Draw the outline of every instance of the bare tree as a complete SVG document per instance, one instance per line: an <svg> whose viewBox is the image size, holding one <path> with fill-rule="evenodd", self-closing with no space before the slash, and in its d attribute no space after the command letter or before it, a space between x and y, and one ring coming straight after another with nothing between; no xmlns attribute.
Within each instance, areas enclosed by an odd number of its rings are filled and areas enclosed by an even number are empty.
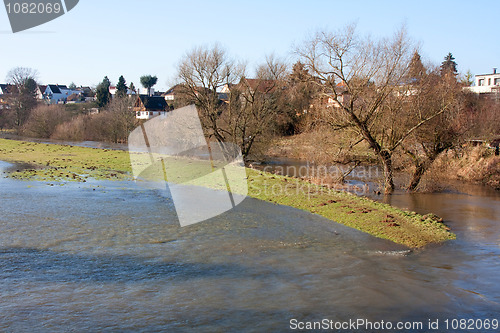
<svg viewBox="0 0 500 333"><path fill-rule="evenodd" d="M311 81L315 80L305 68L304 64L299 61L294 64L290 73L286 79L287 83L286 96L286 106L289 108L288 113L290 120L288 128L281 132L284 134L297 134L298 132L310 130L314 126L315 118L315 114L309 111L312 111L311 106L314 106L314 100L318 92L318 87Z"/></svg>
<svg viewBox="0 0 500 333"><path fill-rule="evenodd" d="M228 106L224 110L221 116L222 124L232 141L238 144L241 148L244 157L248 156L255 142L262 142L272 134L273 130L277 128L286 116L282 101L284 97L285 78L287 74L287 67L285 63L273 56L266 57L266 63L258 67L257 72L257 78L253 79L242 78L238 84L232 87Z"/></svg>
<svg viewBox="0 0 500 333"><path fill-rule="evenodd" d="M414 165L414 170L408 186L408 191L416 191L422 177L441 153L457 146L471 128L476 115L466 108L467 93L463 91L462 85L458 83L454 76L440 76L437 69L428 73L424 73L417 81L412 84L412 94L408 96L402 112L407 117L412 117L416 120L432 118L413 132L409 139L402 146L406 154L411 157Z"/></svg>
<svg viewBox="0 0 500 333"><path fill-rule="evenodd" d="M197 48L188 53L182 60L179 66L178 77L181 82L181 97L185 104L195 103L198 107L203 128L208 138L219 142L232 142L239 145L245 159L249 155L256 142L261 141L265 135L271 133L279 119L281 111L278 107L282 92L283 80L287 73L287 66L283 61L273 56L266 57L266 63L257 69L257 78L248 80L245 76L245 67L228 57L227 53L217 45L209 48Z"/></svg>
<svg viewBox="0 0 500 333"><path fill-rule="evenodd" d="M332 101L334 105L331 109L329 122L331 129L353 129L360 138L364 140L378 157L384 169L384 188L386 195L394 191L392 157L393 153L408 137L414 131L437 115L430 115L426 118L409 121L397 115L404 96L411 93L411 88L405 80L415 49L403 28L390 39L373 40L367 37L359 37L355 31L355 26L351 25L335 33L321 32L296 51L307 69L315 77L313 82L321 88L321 94Z"/></svg>
<svg viewBox="0 0 500 333"><path fill-rule="evenodd" d="M198 47L187 53L180 62L178 69L178 78L181 83L180 95L179 98L186 104L194 103L198 108L203 128L209 139L213 138L218 142L224 142L228 133L225 129L220 126L220 116L223 110L227 106L220 100L218 92L225 86L228 87L238 82L244 74L244 67L236 64L219 45L215 45L209 48Z"/></svg>
<svg viewBox="0 0 500 333"><path fill-rule="evenodd" d="M111 121L109 130L110 138L112 142L119 142L123 143L127 141L129 135L138 125L138 121L135 116L135 112L133 112L132 107L134 102L133 99L127 98L119 98L112 101L105 112L109 114Z"/></svg>
<svg viewBox="0 0 500 333"><path fill-rule="evenodd" d="M6 78L7 82L15 86L17 91L14 92L11 97L9 102L11 106L11 110L9 113L9 117L15 128L19 130L28 118L31 111L37 104L36 97L36 90L38 86L36 80L39 73L35 70L30 68L16 67L9 71Z"/></svg>
<svg viewBox="0 0 500 333"><path fill-rule="evenodd" d="M38 71L34 69L30 68L21 67L18 67L11 69L8 73L6 78L7 82L14 85L20 90L27 84L27 81L31 79L35 81L38 79Z"/></svg>

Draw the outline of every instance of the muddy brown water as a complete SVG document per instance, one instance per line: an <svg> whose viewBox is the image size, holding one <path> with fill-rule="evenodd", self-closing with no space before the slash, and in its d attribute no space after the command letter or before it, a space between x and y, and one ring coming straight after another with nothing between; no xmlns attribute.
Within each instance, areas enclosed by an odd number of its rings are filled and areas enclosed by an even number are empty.
<svg viewBox="0 0 500 333"><path fill-rule="evenodd" d="M452 192L414 195L396 194L389 199L391 204L424 213L433 212L443 217L457 235L458 240L412 252L402 247L305 212L248 198L235 209L205 222L182 228L178 224L173 204L166 193L142 189L132 182L99 182L56 184L10 180L2 177L0 186L0 331L12 332L157 331L174 332L289 331L292 318L302 321L365 319L372 321L411 321L427 323L429 319L500 319L500 195L479 186ZM1 162L0 167L5 171L16 166ZM427 330L404 330L418 332Z"/></svg>

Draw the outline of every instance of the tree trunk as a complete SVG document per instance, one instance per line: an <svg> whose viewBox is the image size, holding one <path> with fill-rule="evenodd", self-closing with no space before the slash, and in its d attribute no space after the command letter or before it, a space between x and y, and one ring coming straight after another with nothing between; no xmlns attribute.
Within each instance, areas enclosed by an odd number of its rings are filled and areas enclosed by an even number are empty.
<svg viewBox="0 0 500 333"><path fill-rule="evenodd" d="M420 182L422 177L425 173L427 169L426 163L417 163L409 185L408 186L407 190L413 192L416 190Z"/></svg>
<svg viewBox="0 0 500 333"><path fill-rule="evenodd" d="M382 161L382 163L384 170L384 194L388 195L393 193L395 188L393 178L392 160L392 156L390 152L385 150L384 150L379 153L379 155Z"/></svg>
<svg viewBox="0 0 500 333"><path fill-rule="evenodd" d="M439 155L441 152L445 150L446 149L438 149L440 150L436 151L428 156L427 159L422 162L419 162L415 161L415 170L413 174L409 185L407 189L409 191L415 191L417 188L423 176Z"/></svg>

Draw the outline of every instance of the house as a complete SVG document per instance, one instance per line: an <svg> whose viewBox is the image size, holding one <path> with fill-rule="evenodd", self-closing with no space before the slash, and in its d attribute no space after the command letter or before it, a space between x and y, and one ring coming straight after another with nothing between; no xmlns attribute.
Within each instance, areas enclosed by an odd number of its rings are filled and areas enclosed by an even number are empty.
<svg viewBox="0 0 500 333"><path fill-rule="evenodd" d="M92 88L91 88L87 86L83 86L79 89L82 91L82 95L84 99L85 102L90 102L95 101L95 93Z"/></svg>
<svg viewBox="0 0 500 333"><path fill-rule="evenodd" d="M0 95L10 95L18 93L18 90L16 86L11 84L0 84Z"/></svg>
<svg viewBox="0 0 500 333"><path fill-rule="evenodd" d="M152 96L157 95L154 88L153 87L149 88L149 91L147 88L139 87L137 90L138 94L148 95L148 94Z"/></svg>
<svg viewBox="0 0 500 333"><path fill-rule="evenodd" d="M116 86L110 86L109 89L110 95L111 93L112 97L114 97L117 91L117 90ZM127 95L130 96L135 95L136 93L135 91L131 90L128 88L127 89Z"/></svg>
<svg viewBox="0 0 500 333"><path fill-rule="evenodd" d="M18 93L17 87L15 85L7 84L0 84L0 111L2 110L6 110L10 109L9 97L10 97Z"/></svg>
<svg viewBox="0 0 500 333"><path fill-rule="evenodd" d="M45 92L43 94L44 97L52 103L56 104L60 101L59 100L64 98L64 96L61 91L58 85L54 85L50 84L51 85L47 85Z"/></svg>
<svg viewBox="0 0 500 333"><path fill-rule="evenodd" d="M492 94L492 93L496 94L500 93L500 73L497 73L497 69L493 67L493 73L487 74L475 75L474 86L466 87L471 91L478 94Z"/></svg>
<svg viewBox="0 0 500 333"><path fill-rule="evenodd" d="M143 119L147 120L160 115L165 115L170 109L164 97L159 96L138 95L136 101L134 105L133 110L136 114L136 119Z"/></svg>
<svg viewBox="0 0 500 333"><path fill-rule="evenodd" d="M321 109L325 108L329 109L330 108L338 109L342 107L341 103L349 103L349 96L346 84L343 82L336 84L335 89L323 87L323 90L312 99L312 104L308 105L310 110L305 109L301 112L297 112L296 115L299 116L302 114L306 114L313 110L317 108Z"/></svg>
<svg viewBox="0 0 500 333"><path fill-rule="evenodd" d="M275 80L250 79L243 77L238 84L232 84L228 83L223 86L216 92L219 102L226 104L230 104L230 99L231 93L235 91L239 91L243 95L252 95L257 92L261 94L266 95L271 93L275 91L278 86L278 82ZM200 93L204 88L199 87Z"/></svg>
<svg viewBox="0 0 500 333"><path fill-rule="evenodd" d="M177 84L160 95L166 100L169 107L173 107L175 104L174 102L178 99L180 95L184 95L184 98L188 96L193 97L193 91L188 87L182 84ZM211 91L210 89L201 87L194 87L194 95L198 96L204 92L208 95ZM223 101L228 99L229 94L228 90L227 93L217 92L217 97L218 95L219 100Z"/></svg>
<svg viewBox="0 0 500 333"><path fill-rule="evenodd" d="M2 110L6 110L10 109L10 107L9 98L11 94L7 93L6 94L2 93L1 95L0 93L0 111ZM7 92L7 90L2 90L3 93L3 91Z"/></svg>
<svg viewBox="0 0 500 333"><path fill-rule="evenodd" d="M49 84L46 89L44 93L44 98L48 100L51 104L66 103L68 97L73 94L80 95L82 94L82 90L76 89L69 89L66 85Z"/></svg>
<svg viewBox="0 0 500 333"><path fill-rule="evenodd" d="M0 111L5 109L6 110L10 109L10 105L5 95L0 95Z"/></svg>
<svg viewBox="0 0 500 333"><path fill-rule="evenodd" d="M176 94L178 94L182 88L182 86L181 84L177 84L168 90L164 93L162 95L167 102L170 101L174 101L175 99Z"/></svg>
<svg viewBox="0 0 500 333"><path fill-rule="evenodd" d="M235 85L231 83L227 83L220 89L220 93L228 94L230 93L232 88Z"/></svg>
<svg viewBox="0 0 500 333"><path fill-rule="evenodd" d="M43 100L44 98L44 93L47 87L46 85L38 85L36 91L36 98L39 100Z"/></svg>
<svg viewBox="0 0 500 333"><path fill-rule="evenodd" d="M74 93L72 94L66 98L66 103L68 104L72 104L81 103L85 102L85 99L82 94L76 94Z"/></svg>
<svg viewBox="0 0 500 333"><path fill-rule="evenodd" d="M243 77L240 81L239 86L242 86L249 89L251 93L253 93L257 91L261 93L270 93L274 91L278 85L276 80L249 79ZM228 86L229 90L232 87Z"/></svg>

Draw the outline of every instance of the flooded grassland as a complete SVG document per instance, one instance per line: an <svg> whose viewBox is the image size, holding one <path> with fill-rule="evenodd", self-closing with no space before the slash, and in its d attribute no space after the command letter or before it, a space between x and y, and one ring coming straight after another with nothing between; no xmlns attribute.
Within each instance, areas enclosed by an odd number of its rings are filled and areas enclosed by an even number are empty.
<svg viewBox="0 0 500 333"><path fill-rule="evenodd" d="M403 210L365 198L360 198L348 193L337 191L296 178L272 174L247 168L248 196L270 202L305 210L368 233L413 248L418 248L431 243L439 243L456 237L438 216L431 214L421 215L415 212ZM23 169L17 169L7 176L16 179L35 180L52 182L69 181L85 182L90 179L131 180L131 167L128 153L123 151L17 141L0 139L0 160L28 164ZM169 164L174 164L175 173L175 159ZM184 164L179 165L184 168Z"/></svg>
<svg viewBox="0 0 500 333"><path fill-rule="evenodd" d="M151 331L189 332L195 330L206 332L237 331L254 332L291 330L291 321L344 321L362 319L374 322L386 321L441 322L440 331L446 331L442 322L462 319L495 320L500 312L500 227L500 195L483 189L413 195L398 193L389 198L391 204L404 210L358 199L350 194L320 192L328 189L305 183L293 183L296 179L247 170L250 193L266 201L249 197L234 209L204 222L181 228L167 187L164 191L145 189L131 179L127 153L88 149L78 153L79 149L61 146L0 142L0 159L23 163L0 163L0 331L19 332L116 331L126 332ZM456 239L411 250L407 247L334 222L343 216L354 223L369 222L372 215L375 225L404 222L378 222L404 214L421 218L431 212L439 214L457 235ZM298 197L288 196L280 189L287 185L290 192L299 193ZM276 203L298 206L299 210ZM336 214L327 220L322 214Z"/></svg>

